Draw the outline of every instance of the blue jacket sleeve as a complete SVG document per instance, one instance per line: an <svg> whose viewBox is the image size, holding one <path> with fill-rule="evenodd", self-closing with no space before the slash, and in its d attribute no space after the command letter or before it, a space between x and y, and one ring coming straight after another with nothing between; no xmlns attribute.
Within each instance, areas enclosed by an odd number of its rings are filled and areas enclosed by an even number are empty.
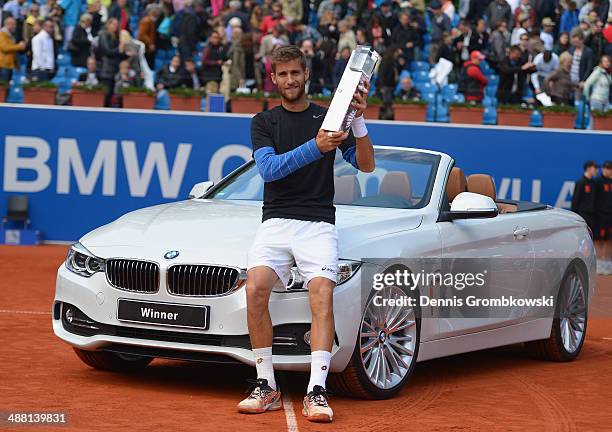
<svg viewBox="0 0 612 432"><path fill-rule="evenodd" d="M269 182L281 179L287 176L293 172L319 159L323 156L317 146L314 138L288 152L278 155L275 152L273 148L269 146L261 147L254 151L254 158L258 167L261 176L265 182Z"/></svg>

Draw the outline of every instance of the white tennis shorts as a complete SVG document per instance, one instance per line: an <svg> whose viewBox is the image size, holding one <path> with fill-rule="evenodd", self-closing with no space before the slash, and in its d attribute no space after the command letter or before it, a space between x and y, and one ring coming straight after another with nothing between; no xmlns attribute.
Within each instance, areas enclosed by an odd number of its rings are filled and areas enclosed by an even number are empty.
<svg viewBox="0 0 612 432"><path fill-rule="evenodd" d="M318 222L279 218L272 218L264 221L258 229L255 240L248 253L247 264L247 270L260 266L267 266L275 271L283 285L287 287L291 274L291 268L296 265L299 273L304 282L304 287L308 287L309 281L316 277L324 277L336 282L337 278L338 247L337 232L335 225L325 222Z"/></svg>

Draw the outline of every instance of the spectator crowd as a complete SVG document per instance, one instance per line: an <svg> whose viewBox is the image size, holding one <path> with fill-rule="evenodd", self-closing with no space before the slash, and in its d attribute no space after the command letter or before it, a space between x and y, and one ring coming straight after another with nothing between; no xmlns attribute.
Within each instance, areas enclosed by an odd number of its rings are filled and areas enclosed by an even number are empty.
<svg viewBox="0 0 612 432"><path fill-rule="evenodd" d="M571 104L585 98L595 110L608 110L610 103L612 36L612 17L609 0L417 0L409 1L329 0L0 0L2 11L0 37L0 81L10 81L21 60L25 62L27 79L33 81L50 81L56 72L58 54L68 51L73 66L83 68L76 84L105 86L107 106L118 106L120 89L127 87L145 87L159 92L181 87L225 94L250 90L272 93L277 91L270 77L271 68L270 55L279 45L296 44L305 53L311 73L307 90L310 95L332 95L355 45L370 45L382 55L374 84L377 93L388 107L394 99L417 100L421 97L418 87L406 71L416 62L427 62L431 67L446 66L444 83L456 83L467 103L481 104L493 76L498 83L493 98L500 104Z"/></svg>

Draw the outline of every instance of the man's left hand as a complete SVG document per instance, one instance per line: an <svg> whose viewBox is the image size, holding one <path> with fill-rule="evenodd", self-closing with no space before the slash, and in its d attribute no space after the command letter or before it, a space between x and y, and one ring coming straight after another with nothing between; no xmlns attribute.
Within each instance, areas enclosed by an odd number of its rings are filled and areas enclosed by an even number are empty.
<svg viewBox="0 0 612 432"><path fill-rule="evenodd" d="M355 92L351 104L351 106L357 110L355 116L358 117L362 115L367 107L367 97L370 89L370 85L369 81L365 81L363 85L364 92L358 88Z"/></svg>

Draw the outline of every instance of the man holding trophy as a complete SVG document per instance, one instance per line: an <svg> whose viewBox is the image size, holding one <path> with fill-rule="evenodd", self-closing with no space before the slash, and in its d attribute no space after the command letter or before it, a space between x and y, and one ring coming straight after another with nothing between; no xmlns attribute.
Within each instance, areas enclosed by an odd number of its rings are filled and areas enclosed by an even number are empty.
<svg viewBox="0 0 612 432"><path fill-rule="evenodd" d="M295 45L276 48L272 55L272 79L282 97L282 105L258 114L252 119L251 132L254 158L265 184L262 223L249 251L246 289L248 326L257 374L251 394L238 404L238 411L244 413L261 413L282 408L281 392L275 381L272 359L272 344L273 330L268 305L272 289L276 283L288 284L294 262L308 291L312 316L311 331L311 374L301 412L312 422L331 422L333 417L325 388L334 338L333 293L337 278L338 243L335 225L334 190L334 162L336 149L340 149L345 160L361 171L371 172L375 169L374 151L363 117L366 108L369 81L379 55L368 47L358 47L353 53L329 109L311 103L306 99L305 86L310 74L304 54Z"/></svg>

